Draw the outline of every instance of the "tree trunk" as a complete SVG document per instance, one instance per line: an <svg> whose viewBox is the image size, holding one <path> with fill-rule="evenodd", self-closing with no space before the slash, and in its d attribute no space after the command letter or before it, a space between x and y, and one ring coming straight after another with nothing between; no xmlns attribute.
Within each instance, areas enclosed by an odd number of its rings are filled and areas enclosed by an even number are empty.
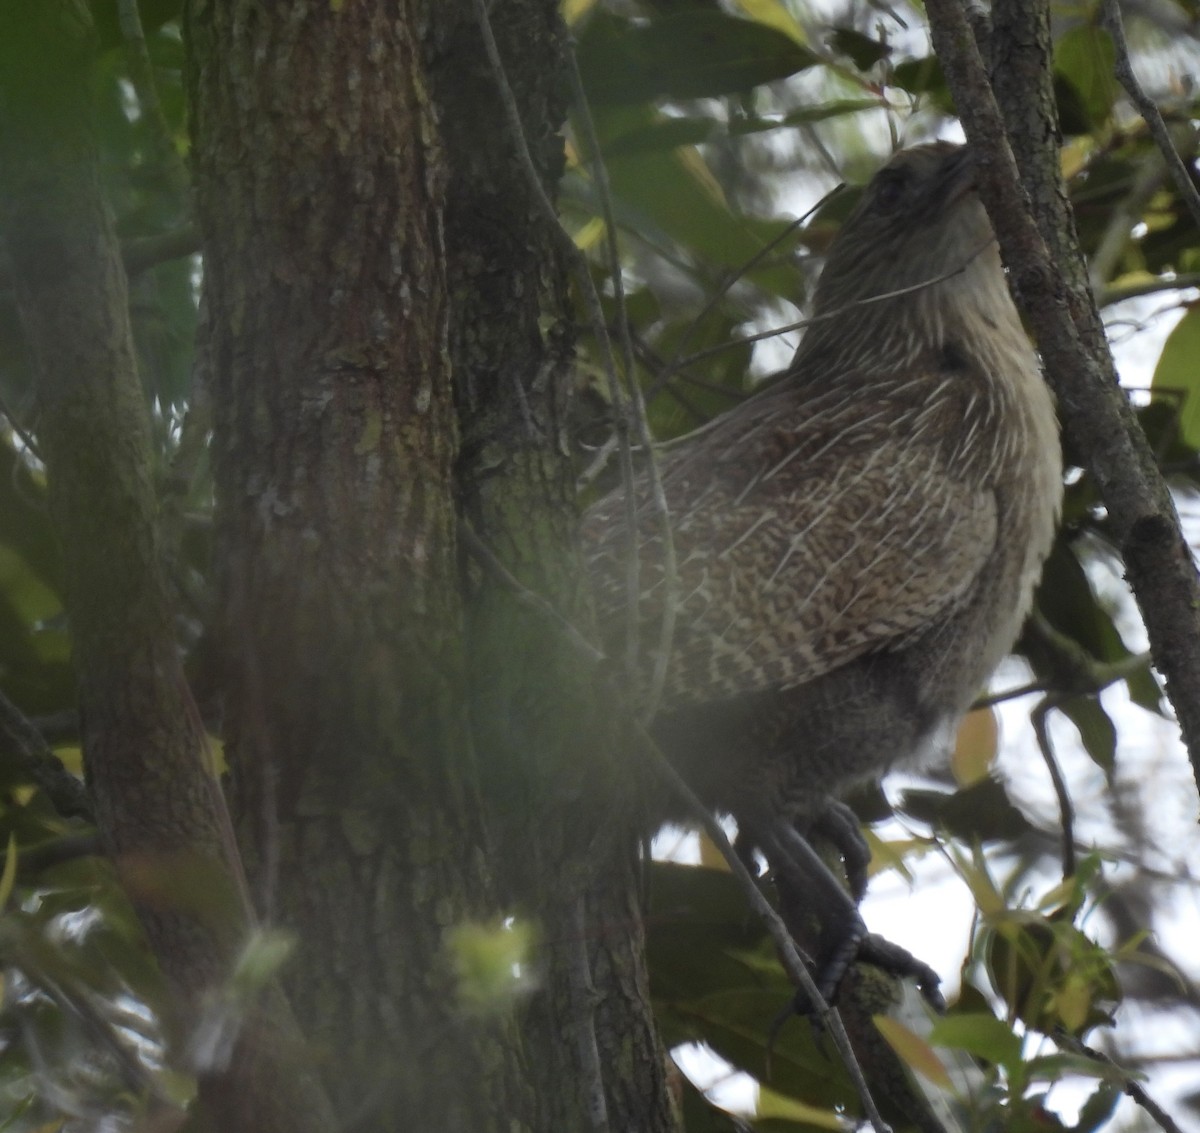
<svg viewBox="0 0 1200 1133"><path fill-rule="evenodd" d="M676 1117L667 1094L665 1061L649 1009L639 894L638 835L648 832L648 816L638 804L645 774L619 758L622 717L591 662L554 620L523 605L488 568L475 571L469 630L474 730L505 898L538 928L537 970L540 988L523 1017L523 1033L540 1130L631 1129L648 1132L674 1128ZM501 98L504 81L521 111L523 137L548 197L554 197L563 162L567 45L554 0L516 0L492 7L491 17L505 74L501 80L487 59L472 3L460 3L454 20L445 5L431 44L432 87L450 169L446 234L451 296L451 352L464 439L458 475L465 514L506 570L586 634L593 620L577 552L575 492L567 420L572 375L573 313L561 245L537 200Z"/></svg>
<svg viewBox="0 0 1200 1133"><path fill-rule="evenodd" d="M173 628L173 606L162 573L149 422L130 330L126 282L112 220L102 193L91 101L95 47L84 7L33 0L9 17L0 65L2 220L24 331L38 379L38 438L47 468L49 497L62 548L86 769L101 843L132 900L173 993L174 1016L168 1020L179 1064L197 1071L204 1091L237 1100L236 1121L220 1120L222 1131L327 1129L322 1099L302 1067L289 1061L289 1018L279 998L267 995L265 1011L249 1001L236 1005L245 1029L235 1067L195 1058L195 1026L210 995L228 981L248 925L248 907L224 802L208 763L207 738L185 681Z"/></svg>
<svg viewBox="0 0 1200 1133"><path fill-rule="evenodd" d="M387 19L380 4L276 10L246 1L222 6L193 3L187 24L198 196L205 250L227 681L227 737L240 833L250 850L260 910L301 936L288 984L300 1021L336 1070L326 1076L340 1116L375 1128L670 1129L673 1119L647 999L629 775L614 768L617 726L591 671L555 623L526 608L492 570L468 564L470 608L461 605L453 504L456 490L474 529L510 571L587 629L588 608L575 551L573 479L564 430L572 351L567 281L508 132L470 4L440 4L428 20L416 3ZM514 1028L468 1015L457 995L446 931L501 910L535 926L537 988ZM551 193L561 171L563 33L552 0L521 0L496 12L538 166ZM481 861L490 846L503 900L490 895ZM477 769L488 793L481 809Z"/></svg>
<svg viewBox="0 0 1200 1133"><path fill-rule="evenodd" d="M442 226L446 175L416 31L428 16L418 3L276 4L197 1L186 16L197 194L204 250L212 388L228 752L239 833L250 857L260 914L297 932L300 944L285 980L298 1017L327 1068L326 1081L340 1119L361 1129L521 1129L523 1106L513 1087L518 1049L509 1023L474 1016L459 995L451 936L458 927L490 916L484 833L471 760L451 475L458 448L447 344L448 301Z"/></svg>

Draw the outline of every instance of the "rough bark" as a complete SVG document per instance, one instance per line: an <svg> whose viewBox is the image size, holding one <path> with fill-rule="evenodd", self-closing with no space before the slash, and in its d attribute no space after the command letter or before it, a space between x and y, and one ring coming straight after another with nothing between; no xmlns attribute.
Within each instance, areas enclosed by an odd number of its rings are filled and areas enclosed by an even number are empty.
<svg viewBox="0 0 1200 1133"><path fill-rule="evenodd" d="M1157 668L1163 673L1198 783L1200 779L1200 581L1169 492L1125 394L1119 387L1102 325L1087 284L1058 169L1058 130L1050 82L1051 42L1046 4L999 5L989 47L998 79L994 93L959 0L930 0L927 6L935 45L969 140L979 151L985 172L979 192L991 216L1019 306L1037 340L1050 384L1056 393L1067 439L1096 481L1146 625Z"/></svg>
<svg viewBox="0 0 1200 1133"><path fill-rule="evenodd" d="M540 1129L671 1129L675 1121L666 1086L666 1067L649 1009L635 848L646 817L639 812L637 773L619 762L619 720L590 661L574 647L558 625L518 602L492 572L475 567L469 631L474 728L504 891L514 910L537 924L539 989L521 1018L527 1065ZM522 113L524 138L551 199L563 166L562 122L566 111L565 36L553 0L519 0L493 8L491 18L506 73L502 80L488 64L472 4L446 5L428 43L434 92L450 169L446 233L451 296L451 352L464 438L458 474L466 516L506 569L580 630L591 630L591 611L577 553L574 477L566 435L572 360L572 312L565 269L501 105L499 83L507 83Z"/></svg>
<svg viewBox="0 0 1200 1133"><path fill-rule="evenodd" d="M458 446L447 346L448 297L442 229L446 176L416 30L441 16L418 3L306 4L196 1L186 18L198 205L205 259L224 646L227 740L240 838L249 849L260 912L300 937L286 981L301 1024L327 1063L326 1080L341 1121L361 1129L520 1130L525 1102L512 1086L518 1047L507 1024L474 1017L460 1001L449 932L489 913L482 823L473 779L454 538L452 471Z"/></svg>
<svg viewBox="0 0 1200 1133"><path fill-rule="evenodd" d="M207 765L206 739L183 675L173 628L172 604L162 575L148 412L138 377L128 315L126 280L109 210L102 193L91 103L94 49L85 7L32 0L9 14L0 64L2 221L23 326L38 380L38 441L47 466L49 499L63 553L66 606L70 618L86 770L101 844L134 902L175 998L174 1036L181 1054L207 996L228 978L248 923L236 854L218 787ZM251 1022L232 1076L216 1065L195 1066L207 1085L241 1101L250 1126L222 1121L222 1129L306 1129L306 1114L320 1119L320 1098L308 1092L305 1074L279 1054L287 1014L261 1014L247 1002ZM258 1067L264 1091L253 1101L238 1075L250 1063Z"/></svg>
<svg viewBox="0 0 1200 1133"><path fill-rule="evenodd" d="M47 466L50 505L63 549L65 591L72 629L86 763L98 824L107 849L117 860L146 865L156 856L192 852L222 863L225 851L209 778L201 763L201 738L188 704L171 625L171 609L159 568L148 417L138 380L127 309L126 286L110 214L101 191L88 85L94 60L89 30L73 4L26 4L0 64L4 99L3 228L25 335L38 379L38 438ZM177 914L150 913L147 920L162 932L164 965L185 998L197 995L219 970L210 933L180 923Z"/></svg>

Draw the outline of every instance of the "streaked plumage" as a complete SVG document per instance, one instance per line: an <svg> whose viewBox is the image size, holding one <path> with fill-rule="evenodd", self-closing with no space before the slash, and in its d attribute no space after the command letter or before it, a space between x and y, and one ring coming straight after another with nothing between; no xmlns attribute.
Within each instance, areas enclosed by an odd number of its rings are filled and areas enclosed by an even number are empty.
<svg viewBox="0 0 1200 1133"><path fill-rule="evenodd" d="M832 248L813 306L820 320L808 330L786 378L660 456L678 560L676 629L656 731L667 755L709 803L758 828L779 819L808 821L843 782L946 747L962 714L1019 632L1056 525L1061 494L1061 460L1053 405L1012 302L965 149L939 142L901 152L874 179ZM585 517L584 540L601 619L613 656L619 656L624 617L626 536L619 492L598 502ZM643 592L639 609L647 658L655 646L663 591L658 521L642 499L638 534Z"/></svg>

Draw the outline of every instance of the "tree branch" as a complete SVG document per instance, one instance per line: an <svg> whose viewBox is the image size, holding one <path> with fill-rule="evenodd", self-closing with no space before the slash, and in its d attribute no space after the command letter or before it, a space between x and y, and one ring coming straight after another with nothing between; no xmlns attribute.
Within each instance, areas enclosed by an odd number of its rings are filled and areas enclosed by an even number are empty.
<svg viewBox="0 0 1200 1133"><path fill-rule="evenodd" d="M1181 197L1192 216L1194 222L1200 230L1200 195L1175 147L1163 117L1157 106L1140 85L1133 68L1118 0L1104 0L1102 22L1112 38L1115 49L1115 73L1119 82L1145 122L1159 149Z"/></svg>
<svg viewBox="0 0 1200 1133"><path fill-rule="evenodd" d="M64 817L78 817L93 823L94 817L91 801L83 783L68 771L34 726L9 699L0 691L0 750L6 756L14 759L23 772L47 797L58 813Z"/></svg>
<svg viewBox="0 0 1200 1133"><path fill-rule="evenodd" d="M1126 396L1120 388L1087 281L1058 168L1054 103L1044 93L1049 83L1049 23L1044 0L997 1L990 40L998 76L1006 75L1006 124L959 0L930 0L927 5L934 45L980 166L979 193L991 217L1018 305L1034 333L1067 430L1099 488L1124 557L1128 576L1144 618L1158 667L1164 674L1198 782L1200 778L1200 581L1168 490ZM1019 173L1010 140L1023 159Z"/></svg>

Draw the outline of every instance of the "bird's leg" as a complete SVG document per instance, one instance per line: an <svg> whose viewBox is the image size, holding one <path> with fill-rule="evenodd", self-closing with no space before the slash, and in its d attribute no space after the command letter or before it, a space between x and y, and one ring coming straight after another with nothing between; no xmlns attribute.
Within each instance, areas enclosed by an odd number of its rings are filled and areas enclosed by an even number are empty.
<svg viewBox="0 0 1200 1133"><path fill-rule="evenodd" d="M815 950L815 978L818 990L827 1003L832 1001L844 976L855 961L867 962L896 977L913 979L925 999L935 1010L944 1011L945 1005L938 986L940 981L936 971L903 948L867 930L854 901L823 860L787 820L774 819L754 835L772 867L786 923L793 935L804 938L813 935L805 919L819 922ZM797 1011L805 1010L807 1005L798 1000Z"/></svg>
<svg viewBox="0 0 1200 1133"><path fill-rule="evenodd" d="M827 839L842 857L851 896L856 905L861 902L866 892L871 854L870 849L854 811L843 802L831 798L826 801L825 808L816 818L811 827L811 832Z"/></svg>
<svg viewBox="0 0 1200 1133"><path fill-rule="evenodd" d="M817 987L824 999L831 999L868 933L854 901L805 838L785 819L776 817L754 835L771 865L783 904L802 908L814 915L820 926L815 949Z"/></svg>

